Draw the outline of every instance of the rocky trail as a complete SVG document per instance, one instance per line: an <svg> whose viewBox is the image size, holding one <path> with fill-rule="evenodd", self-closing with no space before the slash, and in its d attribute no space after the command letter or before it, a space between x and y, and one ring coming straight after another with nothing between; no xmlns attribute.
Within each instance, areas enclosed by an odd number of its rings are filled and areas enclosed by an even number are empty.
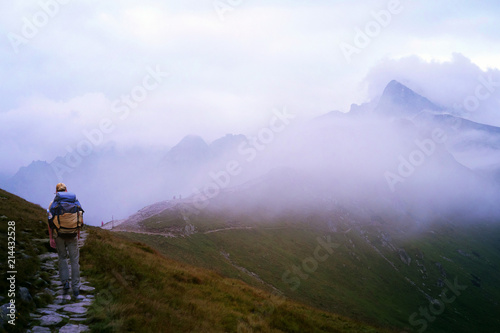
<svg viewBox="0 0 500 333"><path fill-rule="evenodd" d="M87 318L87 308L93 303L95 288L90 285L83 275L81 277L80 295L73 298L71 290L65 293L62 285L59 279L59 273L57 268L58 262L58 253L50 252L40 255L41 269L50 274L51 284L42 292L51 294L54 299L53 303L43 308L38 308L35 312L30 314L31 320L30 329L26 332L37 333L47 333L51 332L72 333L85 332L89 331L89 327L83 323ZM78 244L80 248L84 245L87 233L82 230Z"/></svg>

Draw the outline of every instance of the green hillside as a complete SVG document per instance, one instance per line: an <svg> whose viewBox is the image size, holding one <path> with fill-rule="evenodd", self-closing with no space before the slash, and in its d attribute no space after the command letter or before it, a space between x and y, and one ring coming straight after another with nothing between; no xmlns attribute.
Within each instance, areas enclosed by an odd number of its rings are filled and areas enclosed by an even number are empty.
<svg viewBox="0 0 500 333"><path fill-rule="evenodd" d="M215 272L185 264L165 257L142 243L128 241L108 231L92 228L82 252L82 267L90 277L90 281L98 290L96 301L89 310L90 318L93 330L101 332L121 332L125 331L144 332L387 332L347 318L293 302L276 293L269 293L250 286L238 280L223 277Z"/></svg>
<svg viewBox="0 0 500 333"><path fill-rule="evenodd" d="M498 271L500 264L500 224L481 220L466 224L459 220L442 220L423 226L415 226L409 218L403 219L392 216L357 216L341 208L326 215L312 214L283 216L255 224L256 216L224 216L224 212L193 215L189 217L189 228L196 231L176 238L124 232L127 237L149 244L166 256L180 261L214 270L225 276L239 279L268 291L279 290L288 298L308 304L326 311L338 313L360 321L388 327L398 327L409 332L496 332L490 327L500 327L500 319L492 314L499 313L500 289L500 277ZM187 224L179 211L167 210L140 223L144 231L165 233L170 230L178 230Z"/></svg>
<svg viewBox="0 0 500 333"><path fill-rule="evenodd" d="M291 300L276 292L270 292L250 286L240 280L224 277L216 272L170 259L143 243L128 240L111 232L92 227L86 227L89 235L80 253L81 272L96 289L95 300L89 308L85 323L94 332L335 332L391 332L343 316L320 310ZM0 190L0 215L3 240L1 244L4 257L0 262L3 273L7 271L7 238L9 221L15 221L16 244L16 287L26 287L33 296L32 300L23 302L16 295L16 327L4 322L0 331L26 332L31 314L36 307L42 307L53 301L36 296L47 286L49 278L40 273L40 263L37 255L49 251L45 210L5 191ZM2 279L1 290L6 292L9 287L6 279ZM2 304L9 302L2 291Z"/></svg>

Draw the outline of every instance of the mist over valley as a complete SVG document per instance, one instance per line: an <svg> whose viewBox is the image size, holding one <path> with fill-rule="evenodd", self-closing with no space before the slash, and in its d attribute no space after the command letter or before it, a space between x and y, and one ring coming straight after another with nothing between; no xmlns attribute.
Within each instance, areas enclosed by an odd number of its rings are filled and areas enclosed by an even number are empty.
<svg viewBox="0 0 500 333"><path fill-rule="evenodd" d="M9 256L0 266L18 277L0 283L8 287L18 310L8 310L18 323L12 332L61 330L68 325L77 331L122 332L419 332L498 332L500 291L500 77L498 20L500 5L496 2L423 2L390 0L289 2L275 1L126 1L115 2L45 0L33 2L6 2L1 5L0 82L0 202L1 250ZM66 308L48 308L66 297L58 294L56 258L45 219L58 183L64 183L84 209L80 259L85 305L70 307L86 313L69 319ZM0 332L6 327L6 295L1 295Z"/></svg>

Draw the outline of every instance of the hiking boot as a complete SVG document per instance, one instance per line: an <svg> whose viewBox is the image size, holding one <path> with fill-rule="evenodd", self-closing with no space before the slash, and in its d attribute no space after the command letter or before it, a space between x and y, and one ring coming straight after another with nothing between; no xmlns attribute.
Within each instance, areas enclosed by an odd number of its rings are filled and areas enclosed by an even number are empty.
<svg viewBox="0 0 500 333"><path fill-rule="evenodd" d="M69 281L65 281L63 285L63 288L65 291L69 289L70 288L69 283Z"/></svg>
<svg viewBox="0 0 500 333"><path fill-rule="evenodd" d="M79 296L79 290L73 290L73 295L75 298Z"/></svg>

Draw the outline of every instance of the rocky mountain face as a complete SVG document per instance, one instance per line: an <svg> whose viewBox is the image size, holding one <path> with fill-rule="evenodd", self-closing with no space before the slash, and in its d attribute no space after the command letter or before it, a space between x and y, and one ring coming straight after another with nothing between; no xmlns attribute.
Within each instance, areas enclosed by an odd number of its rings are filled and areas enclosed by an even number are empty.
<svg viewBox="0 0 500 333"><path fill-rule="evenodd" d="M194 136L190 135L185 137L175 146L169 151L167 153L164 159L165 164L179 165L179 166L183 167L196 165L204 162L208 159L209 155L209 147L205 141L199 136Z"/></svg>
<svg viewBox="0 0 500 333"><path fill-rule="evenodd" d="M392 80L385 88L379 101L375 111L387 116L398 117L412 117L424 110L438 111L444 111L444 108L438 106L430 101L426 98L416 93L412 90L397 81Z"/></svg>

